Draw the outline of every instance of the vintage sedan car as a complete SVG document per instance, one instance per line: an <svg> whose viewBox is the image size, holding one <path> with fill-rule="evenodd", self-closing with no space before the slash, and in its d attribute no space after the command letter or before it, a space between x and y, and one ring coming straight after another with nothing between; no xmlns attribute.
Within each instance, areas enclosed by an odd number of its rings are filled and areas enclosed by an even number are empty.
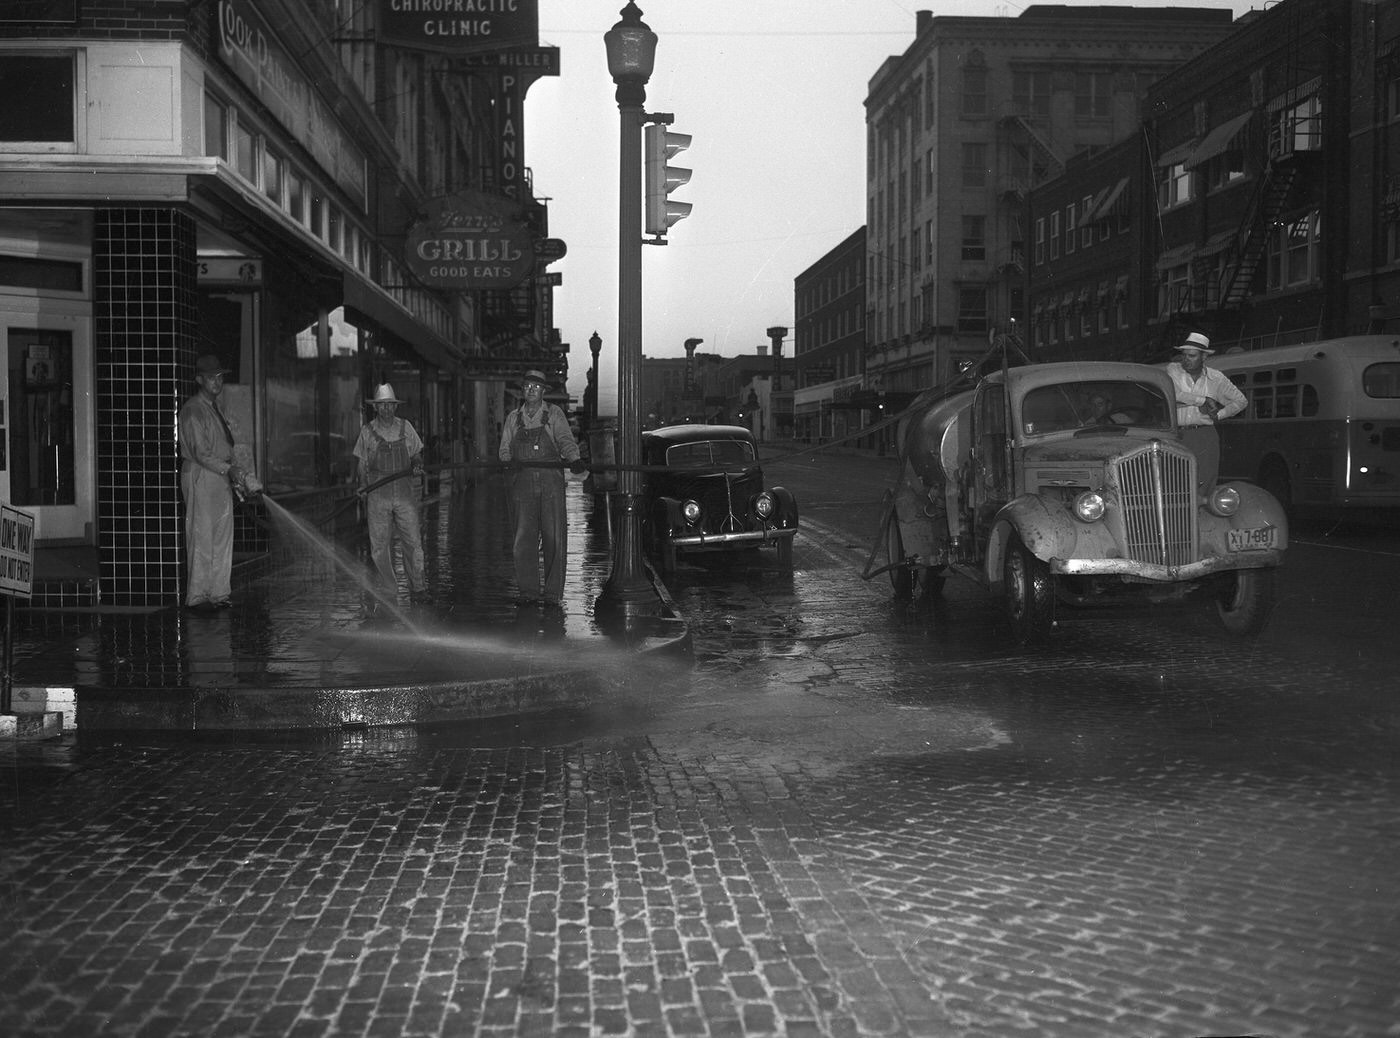
<svg viewBox="0 0 1400 1038"><path fill-rule="evenodd" d="M747 428L729 425L683 424L647 430L642 437L644 544L664 573L674 572L679 554L774 548L780 568L791 571L793 542L798 529L798 507L791 493L780 487L765 488L755 438Z"/></svg>
<svg viewBox="0 0 1400 1038"><path fill-rule="evenodd" d="M1174 386L1164 370L1143 365L1103 362L1033 364L987 375L971 392L916 401L900 424L901 471L888 500L883 536L896 593L908 594L916 583L937 594L946 571L960 572L1003 597L1017 641L1039 640L1068 609L1172 601L1198 591L1211 596L1224 628L1244 636L1262 630L1275 602L1274 575L1288 545L1288 524L1281 504L1260 486L1239 479L1198 487L1196 457L1183 442L1176 421Z"/></svg>

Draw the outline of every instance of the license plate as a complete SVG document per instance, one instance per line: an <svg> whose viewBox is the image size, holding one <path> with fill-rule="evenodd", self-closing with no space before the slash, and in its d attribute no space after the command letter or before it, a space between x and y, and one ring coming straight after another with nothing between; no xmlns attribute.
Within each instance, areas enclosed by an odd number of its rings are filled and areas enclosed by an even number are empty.
<svg viewBox="0 0 1400 1038"><path fill-rule="evenodd" d="M1228 531L1228 547L1231 552L1266 550L1276 547L1278 531L1276 527L1262 527L1264 528L1232 529Z"/></svg>

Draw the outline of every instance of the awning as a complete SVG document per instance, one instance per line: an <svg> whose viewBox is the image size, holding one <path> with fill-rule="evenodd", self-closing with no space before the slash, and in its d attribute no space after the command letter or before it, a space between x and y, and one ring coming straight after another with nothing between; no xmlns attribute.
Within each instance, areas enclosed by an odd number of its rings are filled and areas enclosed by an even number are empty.
<svg viewBox="0 0 1400 1038"><path fill-rule="evenodd" d="M1187 263L1195 252L1197 247L1193 244L1186 244L1169 249L1158 255L1155 265L1158 270L1166 270Z"/></svg>
<svg viewBox="0 0 1400 1038"><path fill-rule="evenodd" d="M1111 187L1105 187L1097 193L1081 214L1079 220L1081 225L1089 223L1097 218L1105 199L1111 191Z"/></svg>
<svg viewBox="0 0 1400 1038"><path fill-rule="evenodd" d="M446 341L422 325L390 295L377 285L365 280L361 275L347 271L343 278L343 304L353 317L362 316L404 342L427 364L448 371L454 370L460 362Z"/></svg>
<svg viewBox="0 0 1400 1038"><path fill-rule="evenodd" d="M1101 195L1101 199L1095 202L1091 209L1091 214L1085 221L1104 219L1111 215L1114 207L1128 186L1129 178L1123 177L1110 189L1106 189Z"/></svg>
<svg viewBox="0 0 1400 1038"><path fill-rule="evenodd" d="M1205 137L1186 162L1188 168L1198 166L1228 150L1253 116L1252 110L1212 129Z"/></svg>
<svg viewBox="0 0 1400 1038"><path fill-rule="evenodd" d="M1157 158L1156 165L1160 167L1164 167L1187 161L1196 148L1199 142L1199 138L1192 138L1165 151Z"/></svg>

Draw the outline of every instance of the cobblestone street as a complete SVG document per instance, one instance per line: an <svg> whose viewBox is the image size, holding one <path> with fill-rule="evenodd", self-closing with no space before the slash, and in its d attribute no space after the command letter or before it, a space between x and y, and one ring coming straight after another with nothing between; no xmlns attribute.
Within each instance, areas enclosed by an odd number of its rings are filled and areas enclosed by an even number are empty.
<svg viewBox="0 0 1400 1038"><path fill-rule="evenodd" d="M888 590L857 581L814 540L790 583L764 577L707 589L696 673L656 673L641 705L531 725L344 733L296 743L129 740L12 748L4 773L0 1032L18 1035L841 1035L1074 1036L1174 1035L1375 1036L1400 1034L1395 966L1400 939L1394 716L1385 709L1350 718L1319 698L1326 670L1292 672L1271 713L1216 672L1210 645L1171 659L1168 685L1152 682L1126 624L1114 658L1097 635L1067 633L1056 655L991 662L911 627L878 639L863 631L888 617ZM1073 700L1045 689L1077 666L1085 669Z"/></svg>

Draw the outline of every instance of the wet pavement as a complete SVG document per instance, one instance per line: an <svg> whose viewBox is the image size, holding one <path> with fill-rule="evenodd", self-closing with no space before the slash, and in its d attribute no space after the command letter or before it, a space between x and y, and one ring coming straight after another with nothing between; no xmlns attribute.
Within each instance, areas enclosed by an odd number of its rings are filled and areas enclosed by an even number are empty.
<svg viewBox="0 0 1400 1038"><path fill-rule="evenodd" d="M275 547L271 560L235 573L233 609L208 615L185 610L78 612L17 610L13 673L15 711L61 710L68 728L173 730L262 729L428 723L545 711L625 693L642 656L686 657L689 635L658 583L654 600L626 617L594 608L611 571L605 498L587 493L579 480L568 482L569 544L565 597L560 609L516 602L506 496L500 477L491 477L454 494L448 488L424 509L424 542L431 601L413 605L402 585L399 604L385 603L368 619L363 536L331 543L307 528L290 525L278 508L268 506Z"/></svg>
<svg viewBox="0 0 1400 1038"><path fill-rule="evenodd" d="M1244 652L1206 617L1075 625L1058 632L1053 649L1006 653L995 607L980 590L950 583L950 614L940 625L892 602L887 583L859 581L862 547L806 516L792 576L758 561L682 569L670 589L695 638L695 666L648 674L641 697L600 701L560 716L507 722L191 739L126 732L9 747L0 759L0 1033L20 1035L756 1035L1085 1038L1243 1036L1368 1038L1400 1035L1400 813L1400 711L1390 684L1284 643Z"/></svg>

